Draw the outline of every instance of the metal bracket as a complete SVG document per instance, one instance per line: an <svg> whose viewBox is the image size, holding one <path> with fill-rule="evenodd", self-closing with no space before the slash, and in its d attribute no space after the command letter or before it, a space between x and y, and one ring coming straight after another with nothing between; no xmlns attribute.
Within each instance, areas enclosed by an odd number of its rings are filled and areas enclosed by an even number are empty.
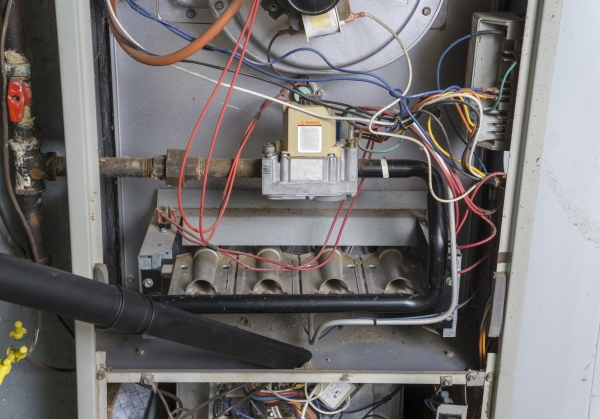
<svg viewBox="0 0 600 419"><path fill-rule="evenodd" d="M142 374L140 379L140 383L147 385L153 385L154 383L154 375L152 374Z"/></svg>
<svg viewBox="0 0 600 419"><path fill-rule="evenodd" d="M97 263L95 264L94 265L94 270L93 272L94 280L108 284L109 284L109 275L108 270L106 265L102 263Z"/></svg>
<svg viewBox="0 0 600 419"><path fill-rule="evenodd" d="M440 376L440 384L442 387L451 386L452 386L453 380L452 381L452 376Z"/></svg>

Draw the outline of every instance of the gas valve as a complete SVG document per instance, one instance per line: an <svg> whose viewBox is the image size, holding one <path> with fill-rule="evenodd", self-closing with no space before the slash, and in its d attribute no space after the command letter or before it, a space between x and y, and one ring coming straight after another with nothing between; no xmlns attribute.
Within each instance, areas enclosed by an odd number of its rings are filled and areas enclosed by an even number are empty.
<svg viewBox="0 0 600 419"><path fill-rule="evenodd" d="M31 101L32 93L30 88L20 77L12 77L8 84L7 102L9 111L10 119L13 123L18 123L22 121L24 117L24 108Z"/></svg>

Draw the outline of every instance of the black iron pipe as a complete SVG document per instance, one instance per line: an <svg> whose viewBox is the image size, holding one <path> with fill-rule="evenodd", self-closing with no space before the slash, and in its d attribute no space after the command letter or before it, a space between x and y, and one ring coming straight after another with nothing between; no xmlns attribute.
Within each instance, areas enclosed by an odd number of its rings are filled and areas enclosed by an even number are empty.
<svg viewBox="0 0 600 419"><path fill-rule="evenodd" d="M305 349L285 343L156 303L140 293L88 279L73 274L19 259L0 253L0 300L32 308L128 334L144 334L217 353L268 367L286 369L300 367L311 359L312 354Z"/></svg>
<svg viewBox="0 0 600 419"><path fill-rule="evenodd" d="M154 301L160 302L179 309L195 313L314 313L341 312L413 313L430 308L438 299L444 286L448 248L448 230L446 206L429 195L427 200L429 233L428 264L428 285L422 293L415 295L356 294L318 295L288 295L284 294L262 295L225 295L161 296L153 297ZM400 178L419 177L428 183L428 166L425 162L409 160L387 160L389 178ZM359 177L383 177L383 170L380 160L359 160ZM437 196L445 196L443 182L437 169L432 169L432 187Z"/></svg>

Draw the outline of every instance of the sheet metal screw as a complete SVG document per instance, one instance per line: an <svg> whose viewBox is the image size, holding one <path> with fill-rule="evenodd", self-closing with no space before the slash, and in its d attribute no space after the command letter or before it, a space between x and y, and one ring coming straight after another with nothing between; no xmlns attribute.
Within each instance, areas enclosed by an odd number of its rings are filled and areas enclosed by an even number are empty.
<svg viewBox="0 0 600 419"><path fill-rule="evenodd" d="M431 8L429 7L425 7L422 9L422 13L425 17L426 16L430 15L431 11Z"/></svg>
<svg viewBox="0 0 600 419"><path fill-rule="evenodd" d="M218 10L222 10L224 7L224 3L221 1L217 1L215 4L215 9Z"/></svg>
<svg viewBox="0 0 600 419"><path fill-rule="evenodd" d="M475 373L469 373L466 377L467 381L472 382L476 380L477 376Z"/></svg>
<svg viewBox="0 0 600 419"><path fill-rule="evenodd" d="M188 9L186 12L186 17L189 19L193 19L195 17L196 13L193 9Z"/></svg>
<svg viewBox="0 0 600 419"><path fill-rule="evenodd" d="M106 369L104 365L100 365L97 372L97 380L104 380L106 377Z"/></svg>
<svg viewBox="0 0 600 419"><path fill-rule="evenodd" d="M270 13L276 13L279 9L278 5L273 3L271 4L270 4L268 8Z"/></svg>
<svg viewBox="0 0 600 419"><path fill-rule="evenodd" d="M153 280L149 278L147 278L143 280L143 286L147 288L151 288L153 285Z"/></svg>
<svg viewBox="0 0 600 419"><path fill-rule="evenodd" d="M144 384L148 385L152 385L153 381L153 375L149 374L143 374L141 378L141 382Z"/></svg>
<svg viewBox="0 0 600 419"><path fill-rule="evenodd" d="M446 279L446 283L448 286L452 286L452 284L453 282L451 277L449 277Z"/></svg>
<svg viewBox="0 0 600 419"><path fill-rule="evenodd" d="M492 382L494 377L493 378L493 373L490 372L486 374L485 380L488 382Z"/></svg>
<svg viewBox="0 0 600 419"><path fill-rule="evenodd" d="M134 282L135 278L134 275L128 275L127 278L127 282L130 283Z"/></svg>
<svg viewBox="0 0 600 419"><path fill-rule="evenodd" d="M446 351L444 352L446 357L454 357L455 355L456 354L452 351Z"/></svg>
<svg viewBox="0 0 600 419"><path fill-rule="evenodd" d="M136 354L140 356L142 356L146 354L146 353L145 349L141 348L137 348L136 350Z"/></svg>
<svg viewBox="0 0 600 419"><path fill-rule="evenodd" d="M442 386L451 386L452 382L450 378L449 377L445 377L444 379L443 377L442 383L441 381Z"/></svg>

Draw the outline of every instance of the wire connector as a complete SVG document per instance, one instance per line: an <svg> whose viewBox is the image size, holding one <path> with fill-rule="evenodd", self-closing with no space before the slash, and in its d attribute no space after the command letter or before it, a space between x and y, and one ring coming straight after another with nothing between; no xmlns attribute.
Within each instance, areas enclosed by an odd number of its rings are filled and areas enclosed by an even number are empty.
<svg viewBox="0 0 600 419"><path fill-rule="evenodd" d="M10 337L16 340L21 340L26 335L27 331L23 326L22 322L17 320L14 324L14 330L9 333L9 337Z"/></svg>

